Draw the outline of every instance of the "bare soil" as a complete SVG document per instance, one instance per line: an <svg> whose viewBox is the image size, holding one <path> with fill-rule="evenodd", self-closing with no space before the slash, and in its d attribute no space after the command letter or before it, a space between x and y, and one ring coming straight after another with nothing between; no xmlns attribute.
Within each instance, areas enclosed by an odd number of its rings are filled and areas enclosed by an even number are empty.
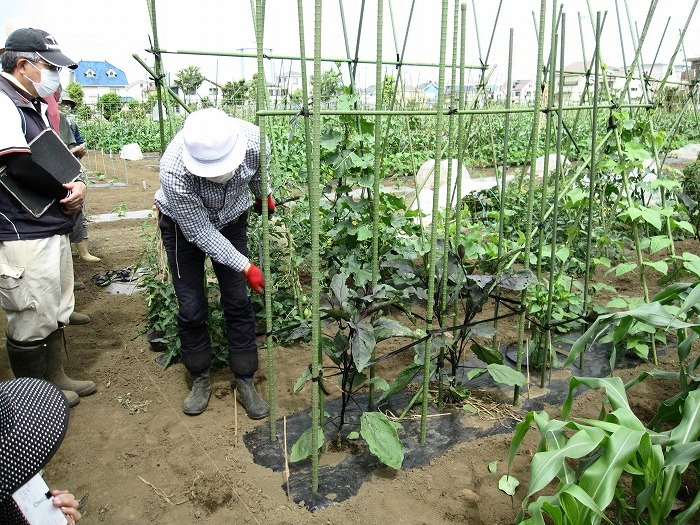
<svg viewBox="0 0 700 525"><path fill-rule="evenodd" d="M99 390L70 411L69 431L58 453L45 469L45 477L51 487L68 489L79 497L90 494L83 512L83 523L122 524L126 523L182 525L193 524L250 523L272 525L373 523L490 525L512 523L526 491L530 459L536 448L535 436L528 437L511 473L522 482L513 499L498 489L498 481L505 472L510 432L462 442L423 467L407 470L379 469L354 497L314 513L287 498L282 474L255 463L243 440L243 435L269 422L250 420L234 407L231 372L222 368L213 372L213 394L207 410L196 418L183 415L180 405L190 388L182 365L161 368L142 333L146 307L143 294L113 294L91 282L93 276L135 265L145 245L140 219L121 219L108 222L93 222L89 225L91 253L102 258L99 263L87 263L74 256L76 279L86 283L86 290L76 292L76 309L92 316L89 325L66 327L69 356L66 369L73 377L95 380ZM158 186L157 157L151 154L141 161L125 161L91 152L83 162L94 173L103 173L105 182L122 183L104 187L90 186L87 201L87 215L114 213L150 209ZM275 349L277 417L287 416L310 407L308 389L294 396L293 385L311 359L308 344ZM659 400L668 398L674 386L651 378L636 388L631 400L643 419L654 413ZM464 425L483 429L495 425L512 425L504 408L503 414L482 412L464 418ZM574 414L596 416L600 408L601 394L592 391L577 399ZM641 296L635 278L613 283L621 295ZM267 397L266 356L261 352L261 369L257 378L259 390ZM386 365L381 375L390 378L405 365L408 356ZM0 380L12 378L4 351L0 356ZM674 371L676 364L673 355L661 356L659 366ZM625 380L652 366L641 363L637 369L619 372ZM697 242L687 240L679 251L698 251ZM498 472L490 473L487 465L498 459ZM339 453L329 453L322 461L331 464ZM551 417L558 417L560 407L548 407ZM543 393L533 385L529 390L534 397Z"/></svg>

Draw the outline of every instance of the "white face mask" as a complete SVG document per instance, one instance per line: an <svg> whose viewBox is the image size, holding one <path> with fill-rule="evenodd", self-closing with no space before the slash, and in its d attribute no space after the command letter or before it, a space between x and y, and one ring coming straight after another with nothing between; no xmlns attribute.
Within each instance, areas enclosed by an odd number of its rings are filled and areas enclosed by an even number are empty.
<svg viewBox="0 0 700 525"><path fill-rule="evenodd" d="M228 182L233 176L233 172L229 172L229 173L215 177L208 177L208 180L220 184L224 184Z"/></svg>
<svg viewBox="0 0 700 525"><path fill-rule="evenodd" d="M56 92L60 85L60 76L58 71L45 70L37 67L30 61L27 62L35 68L40 71L41 79L39 83L36 83L28 77L24 75L34 86L37 92L38 96L43 98L51 95Z"/></svg>

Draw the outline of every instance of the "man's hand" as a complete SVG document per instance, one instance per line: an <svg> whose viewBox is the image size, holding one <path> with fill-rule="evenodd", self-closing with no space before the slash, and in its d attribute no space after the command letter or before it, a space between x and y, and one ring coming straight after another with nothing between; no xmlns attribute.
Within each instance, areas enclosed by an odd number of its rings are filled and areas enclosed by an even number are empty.
<svg viewBox="0 0 700 525"><path fill-rule="evenodd" d="M252 290L259 294L262 294L265 287L265 283L264 278L262 271L258 267L251 263L248 263L243 271L244 276L246 277Z"/></svg>
<svg viewBox="0 0 700 525"><path fill-rule="evenodd" d="M275 202L271 195L267 195L267 199L268 215L272 215L275 210ZM254 210L258 215L262 214L262 199L256 199L253 206Z"/></svg>
<svg viewBox="0 0 700 525"><path fill-rule="evenodd" d="M77 214L81 209L84 202L84 199L86 187L85 183L80 181L77 181L68 183L62 185L69 192L68 196L60 201L63 209L63 213L70 216Z"/></svg>

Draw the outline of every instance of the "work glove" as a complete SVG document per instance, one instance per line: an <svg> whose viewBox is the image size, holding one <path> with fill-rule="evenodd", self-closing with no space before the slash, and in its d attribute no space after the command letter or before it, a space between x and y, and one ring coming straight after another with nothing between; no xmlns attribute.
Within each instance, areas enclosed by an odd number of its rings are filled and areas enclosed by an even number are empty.
<svg viewBox="0 0 700 525"><path fill-rule="evenodd" d="M272 215L275 210L275 202L271 195L267 195L267 199L268 215ZM258 215L262 215L262 199L256 199L253 206L254 210Z"/></svg>
<svg viewBox="0 0 700 525"><path fill-rule="evenodd" d="M251 263L243 270L244 277L246 277L252 290L261 295L265 286L264 277L262 271L258 267Z"/></svg>

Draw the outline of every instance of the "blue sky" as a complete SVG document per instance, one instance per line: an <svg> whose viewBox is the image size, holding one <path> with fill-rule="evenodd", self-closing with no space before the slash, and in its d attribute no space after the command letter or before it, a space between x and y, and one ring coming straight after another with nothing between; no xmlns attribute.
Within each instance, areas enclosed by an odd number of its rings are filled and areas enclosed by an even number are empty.
<svg viewBox="0 0 700 525"><path fill-rule="evenodd" d="M0 31L6 36L8 29L30 26L45 29L54 35L66 54L76 60L106 60L125 71L130 81L146 78L147 74L131 55L136 52L151 65L152 57L143 50L149 46L150 24L146 0L90 0L63 0L59 2L44 0L26 0L22 2L5 2L0 13ZM157 0L156 6L160 47L168 50L219 51L230 52L255 46L251 0L202 0L195 2ZM540 0L504 0L495 33L488 63L495 68L491 79L501 84L506 79L509 29L514 28L515 37L514 78L534 78L537 45L532 12L539 21ZM406 61L437 63L439 58L441 1L436 0L416 0L404 57ZM660 0L643 52L645 62L652 62L667 21L668 27L656 62L668 62L692 5L692 0ZM264 44L272 54L299 56L297 2L293 0L268 0ZM256 66L254 60L165 54L165 69L174 77L179 69L198 64L206 76L222 83L252 74ZM497 0L475 0L466 3L467 64L478 64L480 55L485 56L494 26L498 4ZM574 62L592 54L594 41L587 1L567 0L563 4L567 16L566 62ZM403 46L411 2L407 0L384 0L383 57L392 61ZM338 0L326 0L323 4L322 35L322 53L324 57L346 57L346 49ZM594 20L596 11L608 12L602 41L603 57L608 65L622 66L622 55L614 0L589 0ZM376 28L377 0L366 1L359 58L373 60L376 56ZM354 54L360 18L360 0L343 0L350 50ZM696 12L686 37L685 50L688 56L700 56L700 13ZM304 0L304 20L307 54L313 54L314 1ZM633 25L641 32L650 2L646 0L627 0ZM406 67L406 82L414 84L437 79L437 70L423 67ZM631 62L632 43L624 0L618 0L622 21L623 46ZM375 74L373 66L359 68L358 85L374 85ZM451 38L454 25L454 2L449 2L447 52L449 63L452 47ZM292 68L299 71L298 63L271 61L268 71ZM545 21L549 30L553 3L548 1ZM579 25L579 14L583 30L583 45ZM391 75L393 66L385 69Z"/></svg>

